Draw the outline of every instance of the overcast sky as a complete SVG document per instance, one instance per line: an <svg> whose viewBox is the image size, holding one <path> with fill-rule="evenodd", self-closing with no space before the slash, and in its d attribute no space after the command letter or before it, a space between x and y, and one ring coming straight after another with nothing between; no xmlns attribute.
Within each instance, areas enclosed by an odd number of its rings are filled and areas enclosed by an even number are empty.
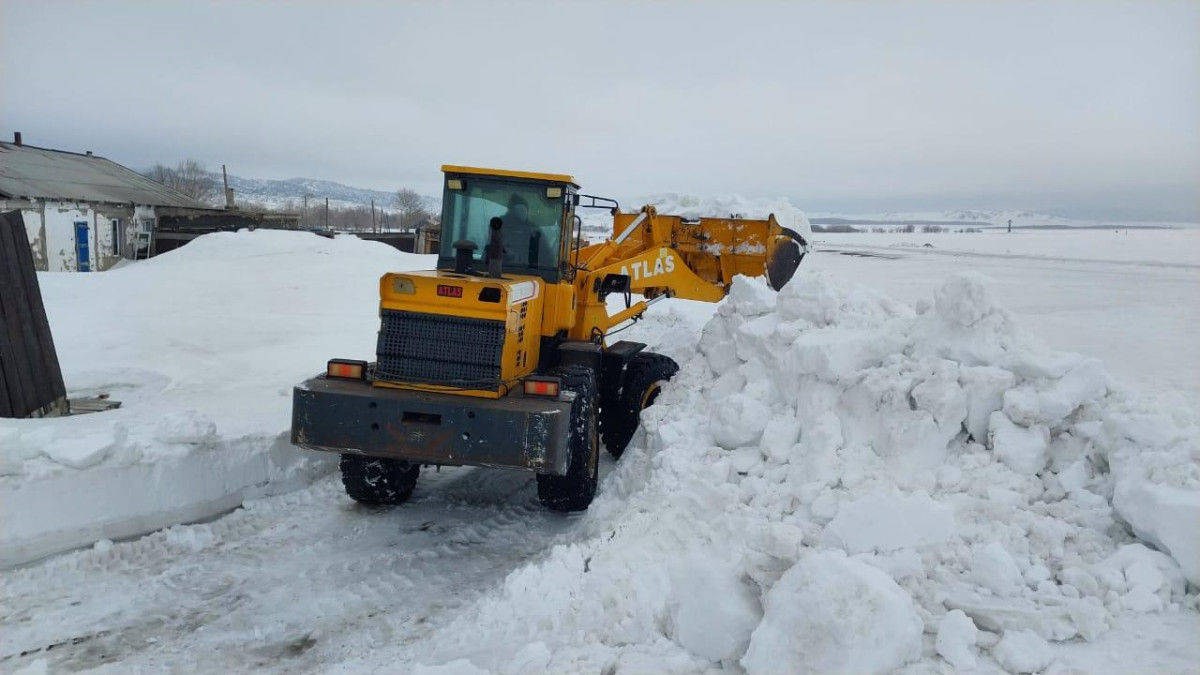
<svg viewBox="0 0 1200 675"><path fill-rule="evenodd" d="M1077 216L1200 219L1200 2L749 3L363 3L101 2L77 4L0 0L0 132L22 131L28 144L99 153L134 168L191 157L243 176L267 178L309 177L386 190L408 185L428 194L439 193L440 164L452 163L573 173L589 193L627 197L662 191L788 197L807 210L867 211L948 208L1027 208Z"/></svg>

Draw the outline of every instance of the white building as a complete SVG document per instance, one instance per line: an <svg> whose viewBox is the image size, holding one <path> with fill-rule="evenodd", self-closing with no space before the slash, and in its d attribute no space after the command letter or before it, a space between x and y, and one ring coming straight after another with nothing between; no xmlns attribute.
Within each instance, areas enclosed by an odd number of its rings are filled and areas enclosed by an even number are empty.
<svg viewBox="0 0 1200 675"><path fill-rule="evenodd" d="M168 215L175 221L233 214L204 204L102 157L23 145L20 133L15 133L13 143L0 142L0 211L21 210L37 270L42 271L101 271L111 267L123 258L147 257L154 253L158 220Z"/></svg>

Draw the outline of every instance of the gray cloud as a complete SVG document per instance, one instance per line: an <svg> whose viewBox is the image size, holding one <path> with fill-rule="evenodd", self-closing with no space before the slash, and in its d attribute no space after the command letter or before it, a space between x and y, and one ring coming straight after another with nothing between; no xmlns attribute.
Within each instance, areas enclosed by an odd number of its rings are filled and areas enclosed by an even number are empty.
<svg viewBox="0 0 1200 675"><path fill-rule="evenodd" d="M29 143L98 152L134 167L191 156L257 177L309 176L384 189L405 185L435 192L442 162L573 172L591 191L627 196L666 190L790 197L812 210L962 207L1053 208L1066 214L1200 218L1200 3L649 3L605 5L565 3L391 4L73 3L8 1L0 7L0 127L23 130Z"/></svg>

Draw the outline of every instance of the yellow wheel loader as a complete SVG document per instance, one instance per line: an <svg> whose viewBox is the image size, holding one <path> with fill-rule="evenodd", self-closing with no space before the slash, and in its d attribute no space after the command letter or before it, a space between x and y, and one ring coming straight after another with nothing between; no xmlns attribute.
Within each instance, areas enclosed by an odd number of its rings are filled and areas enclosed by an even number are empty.
<svg viewBox="0 0 1200 675"><path fill-rule="evenodd" d="M791 278L809 247L801 234L780 226L773 215L764 220L721 217L692 219L660 214L650 205L628 214L613 200L582 194L570 175L445 166L440 255L435 270L384 274L379 285L381 323L374 360L332 359L324 372L294 388L291 439L297 446L340 454L343 483L351 498L369 504L400 503L411 495L421 466L468 465L535 472L539 497L547 508L564 511L585 510L595 495L600 444L618 458L637 429L640 414L679 368L670 358L647 352L639 342L607 340L610 334L640 317L654 303L668 296L713 302L724 298L735 275L766 276L776 291ZM583 246L580 208L604 208L613 214L613 234L603 242ZM608 297L624 298L624 308L610 313Z"/></svg>

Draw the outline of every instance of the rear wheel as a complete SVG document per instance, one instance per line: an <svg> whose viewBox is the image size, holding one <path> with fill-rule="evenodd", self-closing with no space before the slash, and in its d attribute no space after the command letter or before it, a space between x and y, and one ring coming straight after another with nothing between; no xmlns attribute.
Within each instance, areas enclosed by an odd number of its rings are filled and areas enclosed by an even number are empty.
<svg viewBox="0 0 1200 675"><path fill-rule="evenodd" d="M649 352L641 352L629 358L623 378L621 389L616 397L603 403L600 418L601 437L609 453L616 459L621 456L632 439L639 425L641 411L655 402L663 385L675 375L679 368L675 361L663 355Z"/></svg>
<svg viewBox="0 0 1200 675"><path fill-rule="evenodd" d="M340 463L343 484L348 495L357 502L370 505L398 504L407 500L413 492L419 473L419 466L406 461L394 459L343 454Z"/></svg>
<svg viewBox="0 0 1200 675"><path fill-rule="evenodd" d="M594 372L586 367L576 366L564 366L553 373L561 378L563 390L575 393L575 400L571 408L567 443L570 456L568 472L566 476L537 475L538 500L547 508L559 511L578 511L587 509L596 493L599 444L597 431L596 408L597 390Z"/></svg>

